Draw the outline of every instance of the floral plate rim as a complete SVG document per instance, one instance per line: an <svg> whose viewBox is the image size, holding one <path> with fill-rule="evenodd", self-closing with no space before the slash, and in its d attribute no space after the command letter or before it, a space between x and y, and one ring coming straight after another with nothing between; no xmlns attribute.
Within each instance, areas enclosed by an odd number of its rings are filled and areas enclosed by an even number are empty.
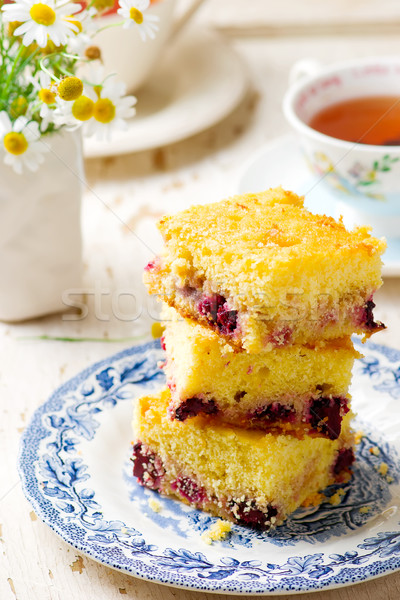
<svg viewBox="0 0 400 600"><path fill-rule="evenodd" d="M109 370L120 363L126 370L119 375L122 383L124 374L129 370L129 376L137 377L141 367L149 360L148 373L132 382L144 385L159 374L156 357L159 350L159 341L153 341L121 351L90 366L57 388L47 401L36 410L21 439L18 466L23 490L38 516L66 542L91 558L107 566L148 581L185 589L240 595L247 594L270 595L317 591L349 585L381 576L400 569L400 556L391 556L387 553L379 553L385 560L375 560L367 565L348 559L347 564L361 565L357 569L345 567L326 577L320 560L324 553L316 553L302 557L307 563L307 569L296 570L296 556L289 557L286 564L295 567L287 577L283 572L278 579L276 573L266 577L262 581L251 579L240 579L240 567L244 571L254 571L256 561L239 561L224 555L218 565L212 565L212 559L207 559L207 545L202 553L183 548L177 550L166 548L163 556L154 556L160 563L146 563L140 556L140 544L147 545L140 531L140 543L132 553L134 557L124 564L119 538L111 547L104 534L106 549L96 539L102 540L96 528L97 538L91 541L84 536L93 532L93 528L82 533L76 525L68 526L68 521L44 494L45 484L39 482L32 464L43 467L47 458L39 454L40 443L51 435L43 420L53 418L55 411L61 411L71 403L70 394L83 388L91 378L100 384L97 394L102 393L101 400L107 399ZM400 351L368 342L367 349L383 356L389 363L400 362ZM194 564L205 564L208 576L193 576ZM236 569L238 579L225 580L226 571L235 574ZM77 460L73 467L77 473L84 468ZM128 536L137 534L134 529L124 526ZM81 496L90 507L90 494L83 495L84 489ZM400 536L400 526L395 532L387 532L386 537L391 535ZM382 539L384 549L392 542ZM100 398L94 395L94 403L100 403ZM175 571L171 570L171 565L178 565ZM305 578L301 572L312 573ZM366 538L363 543L369 542L372 538ZM129 366L129 360L137 363ZM268 568L279 566L266 564ZM135 557L135 550L140 558ZM324 579L319 579L321 573Z"/></svg>

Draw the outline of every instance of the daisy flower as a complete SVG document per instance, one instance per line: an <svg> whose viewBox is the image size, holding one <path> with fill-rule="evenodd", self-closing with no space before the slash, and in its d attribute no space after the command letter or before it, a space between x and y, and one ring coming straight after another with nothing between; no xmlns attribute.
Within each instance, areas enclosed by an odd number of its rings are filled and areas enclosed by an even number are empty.
<svg viewBox="0 0 400 600"><path fill-rule="evenodd" d="M135 113L134 105L137 99L133 96L125 96L126 90L125 84L115 79L115 74L104 78L104 68L101 64L90 63L87 78L91 85L85 84L83 94L73 102L67 102L57 97L57 108L55 112L55 121L57 125L64 125L71 130L83 125L83 134L89 136L95 135L98 140L109 140L113 129L124 130L127 126L126 119L133 117Z"/></svg>
<svg viewBox="0 0 400 600"><path fill-rule="evenodd" d="M23 36L23 45L28 46L35 41L40 48L45 48L50 39L56 46L65 45L75 32L78 32L79 29L73 20L68 18L81 10L81 5L67 0L16 0L12 3L3 5L2 9L4 22L10 22L17 21L22 24L14 31L14 36Z"/></svg>
<svg viewBox="0 0 400 600"><path fill-rule="evenodd" d="M86 49L89 46L93 43L92 39L98 30L99 28L98 19L94 19L95 15L97 15L97 11L94 7L90 7L72 18L67 20L78 28L77 32L69 38L68 45L68 49L70 53L75 54L79 56L83 56Z"/></svg>
<svg viewBox="0 0 400 600"><path fill-rule="evenodd" d="M97 96L93 89L87 85L84 85L83 92L78 98L73 101L66 101L57 96L56 101L56 108L53 113L54 123L58 126L65 126L67 130L72 131L80 127L93 117L94 109L94 105L97 99Z"/></svg>
<svg viewBox="0 0 400 600"><path fill-rule="evenodd" d="M95 135L98 140L109 140L114 129L123 130L127 128L127 124L126 120L134 116L136 100L135 96L125 96L126 90L125 84L114 80L114 76L110 76L104 82L102 86L96 86L94 89L97 97L94 103L93 110L93 117L85 123L84 133L89 136Z"/></svg>
<svg viewBox="0 0 400 600"><path fill-rule="evenodd" d="M12 167L17 174L21 174L25 167L32 171L36 171L39 165L44 162L43 152L49 151L47 145L40 141L40 134L38 122L33 121L29 121L25 116L19 116L13 124L5 111L0 111L0 141L4 155L4 163Z"/></svg>
<svg viewBox="0 0 400 600"><path fill-rule="evenodd" d="M145 41L147 37L154 39L155 33L159 29L156 23L159 19L157 16L144 14L144 11L150 6L150 0L119 0L120 9L116 12L123 17L125 21L123 27L124 28L137 27L142 40Z"/></svg>
<svg viewBox="0 0 400 600"><path fill-rule="evenodd" d="M40 109L39 114L41 118L40 131L46 131L50 123L54 122L54 110L56 106L56 93L54 87L55 85L49 74L41 70L36 77L31 79L33 85L37 93L38 99L40 103Z"/></svg>

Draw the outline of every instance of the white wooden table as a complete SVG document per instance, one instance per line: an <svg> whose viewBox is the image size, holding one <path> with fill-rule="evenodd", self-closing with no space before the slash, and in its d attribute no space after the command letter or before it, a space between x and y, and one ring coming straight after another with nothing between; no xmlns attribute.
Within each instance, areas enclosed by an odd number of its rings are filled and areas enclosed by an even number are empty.
<svg viewBox="0 0 400 600"><path fill-rule="evenodd" d="M203 598L229 598L224 595L203 594L170 588L138 580L107 568L80 554L62 541L38 519L23 495L16 470L16 460L20 436L35 409L44 402L54 389L91 363L149 336L152 314L141 283L141 271L151 252L140 240L154 239L154 223L160 214L198 202L217 200L232 192L237 171L250 154L269 140L289 131L280 110L281 99L287 84L289 68L297 58L315 56L326 63L344 57L392 54L400 52L399 35L390 33L390 27L400 19L400 10L395 2L373 3L327 2L323 11L321 2L283 2L280 12L269 3L267 12L263 1L242 2L229 0L211 0L198 17L200 22L228 28L229 41L248 64L252 88L235 112L218 125L192 138L167 147L137 154L86 161L89 188L85 194L83 216L85 248L85 285L88 313L85 319L70 320L58 315L18 325L0 324L0 390L0 600L116 600L123 597L140 600L193 600ZM301 596L317 600L371 600L400 598L400 577L399 573L351 587ZM400 279L388 279L377 296L377 315L389 326L376 340L400 349ZM332 14L336 15L339 27L325 36L293 29L293 25L308 21L298 7L301 3L311 20L332 24ZM134 320L123 317L133 315L134 307L117 294L136 291L143 306L142 315ZM68 342L37 339L42 335L63 338L97 338L97 341ZM260 36L259 25L274 24L273 37ZM346 30L349 21L358 24L354 35ZM246 36L238 35L237 26L248 25ZM383 21L382 29L372 30L371 24ZM111 310L117 299L120 319ZM151 250L157 251L157 242L153 240ZM130 337L130 341L108 341ZM304 18L295 20L296 12Z"/></svg>

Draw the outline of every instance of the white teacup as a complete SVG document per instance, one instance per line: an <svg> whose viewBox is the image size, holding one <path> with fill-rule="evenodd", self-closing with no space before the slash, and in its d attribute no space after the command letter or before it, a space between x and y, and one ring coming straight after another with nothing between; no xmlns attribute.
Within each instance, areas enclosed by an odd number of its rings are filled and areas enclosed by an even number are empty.
<svg viewBox="0 0 400 600"><path fill-rule="evenodd" d="M294 66L293 74L297 80L290 87L284 98L283 105L284 114L291 125L300 135L301 143L310 166L321 178L321 182L328 185L339 201L338 208L348 226L364 223L372 225L375 234L400 238L400 146L377 146L344 141L321 133L307 125L313 116L322 109L342 101L359 97L378 96L400 96L400 57L376 57L351 60L323 67L311 61L301 61Z"/></svg>
<svg viewBox="0 0 400 600"><path fill-rule="evenodd" d="M125 29L120 26L108 26L114 24L121 23L121 15L113 14L100 17L103 30L97 33L93 41L100 49L106 74L117 73L119 79L125 82L129 93L134 92L146 83L158 61L167 42L187 20L201 2L194 0L189 6L183 15L177 21L175 16L176 0L159 0L146 9L146 14L159 17L157 23L158 29L153 40L148 38L144 42L141 38L138 29L134 27Z"/></svg>

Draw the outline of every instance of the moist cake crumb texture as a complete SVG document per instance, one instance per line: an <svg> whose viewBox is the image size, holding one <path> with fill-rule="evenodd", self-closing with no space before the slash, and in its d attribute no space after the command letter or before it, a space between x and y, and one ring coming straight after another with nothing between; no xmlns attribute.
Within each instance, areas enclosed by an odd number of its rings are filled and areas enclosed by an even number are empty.
<svg viewBox="0 0 400 600"><path fill-rule="evenodd" d="M165 306L162 313L165 326L163 345L167 355L164 369L171 392L171 404L168 409L171 418L183 421L198 414L209 415L234 425L262 429L280 428L286 431L296 430L298 434L307 433L335 438L340 434L341 423L350 406L349 388L354 360L359 356L349 338L331 341L320 347L293 345L253 354L234 350L215 333L191 320L182 318L174 309Z"/></svg>
<svg viewBox="0 0 400 600"><path fill-rule="evenodd" d="M308 436L302 439L286 434L277 434L217 424L200 416L191 419L184 423L171 420L167 414L170 392L166 389L156 394L136 400L133 426L137 441L133 448L134 474L142 485L228 520L258 529L265 530L280 523L309 497L332 483L346 480L354 457L353 451L354 437L350 426L351 414L346 415L340 437L334 441L325 438Z"/></svg>
<svg viewBox="0 0 400 600"><path fill-rule="evenodd" d="M148 264L144 279L149 291L180 312L183 317L190 317L215 331L233 345L255 353L263 349L297 343L315 343L323 339L333 339L360 333L367 336L385 327L373 317L373 295L381 285L381 256L386 246L385 241L372 237L367 226L347 231L342 222L326 216L312 214L305 208L303 198L277 187L262 193L236 196L218 203L196 206L173 216L164 217L158 225L166 243L164 253Z"/></svg>
<svg viewBox="0 0 400 600"><path fill-rule="evenodd" d="M160 221L159 227L165 243L164 251L147 265L143 278L150 292L163 302L162 324L152 328L153 336L161 336L167 388L135 400L133 424L133 474L141 485L221 518L201 537L206 544L225 538L233 523L265 531L280 525L297 507L328 503L335 506L341 503L345 493L342 486L329 496L323 492L330 484L350 481L355 447L363 433L353 434L350 388L353 361L361 356L354 348L350 335L362 334L364 339L385 327L374 317L374 295L381 285L381 256L386 247L385 240L372 237L367 226L347 231L340 219L310 213L304 206L304 198L278 187L261 193L237 196L212 204L195 206ZM375 468L389 482L387 463L381 463ZM379 450L371 447L371 453L379 456Z"/></svg>

